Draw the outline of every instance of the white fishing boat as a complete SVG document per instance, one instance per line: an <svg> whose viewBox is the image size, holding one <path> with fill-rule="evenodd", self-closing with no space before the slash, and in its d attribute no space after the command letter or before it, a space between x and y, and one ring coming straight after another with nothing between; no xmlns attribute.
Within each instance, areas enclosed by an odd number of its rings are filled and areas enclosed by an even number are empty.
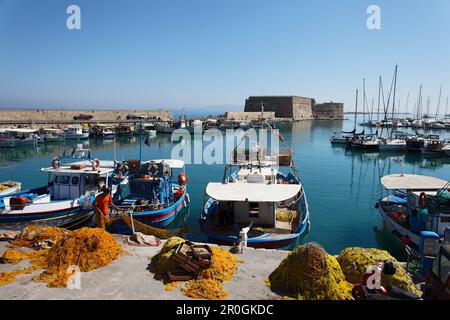
<svg viewBox="0 0 450 320"><path fill-rule="evenodd" d="M64 131L60 129L48 128L44 128L40 130L40 136L42 137L43 141L48 143L51 142L61 142L65 141Z"/></svg>
<svg viewBox="0 0 450 320"><path fill-rule="evenodd" d="M222 182L210 182L207 186L205 192L205 199L201 215L201 230L207 235L208 240L219 244L232 245L239 243L256 248L270 248L274 249L287 247L297 242L301 236L309 232L310 226L309 211L304 188L293 163L292 151L287 147L284 138L278 133L281 142L286 146L287 150L281 150L276 156L268 156L263 148L255 142L255 149L239 149L239 145L234 151L230 163L225 166Z"/></svg>
<svg viewBox="0 0 450 320"><path fill-rule="evenodd" d="M38 130L25 128L13 128L9 129L2 129L0 132L0 147L7 148L11 148L25 146L36 146L38 143L40 138L38 134L37 135Z"/></svg>
<svg viewBox="0 0 450 320"><path fill-rule="evenodd" d="M66 140L84 140L89 138L89 133L87 132L83 132L83 128L79 126L71 126L64 130L64 136Z"/></svg>
<svg viewBox="0 0 450 320"><path fill-rule="evenodd" d="M6 181L1 183L0 184L0 196L4 196L19 192L21 189L21 184L20 182L12 181Z"/></svg>
<svg viewBox="0 0 450 320"><path fill-rule="evenodd" d="M101 192L103 187L109 187L114 200L120 198L122 189L127 185L128 179L116 173L114 161L102 161L91 159L89 150L75 150L68 156L64 154L53 159L50 167L42 168L41 172L48 174L48 183L42 187L34 189L24 190L9 196L0 197L0 228L17 230L29 225L43 225L61 227L73 227L89 221L94 214L93 203L96 196ZM64 161L71 161L68 163L61 163Z"/></svg>
<svg viewBox="0 0 450 320"><path fill-rule="evenodd" d="M450 228L450 200L449 183L444 180L429 176L402 174L393 174L381 178L381 183L389 193L388 197L381 198L376 205L380 212L385 226L389 232L403 244L418 252L420 244L420 235L422 231L431 231L436 233L442 237L446 228Z"/></svg>
<svg viewBox="0 0 450 320"><path fill-rule="evenodd" d="M92 129L93 136L97 138L108 140L113 140L115 137L115 132L113 127L109 125L103 124L96 124Z"/></svg>

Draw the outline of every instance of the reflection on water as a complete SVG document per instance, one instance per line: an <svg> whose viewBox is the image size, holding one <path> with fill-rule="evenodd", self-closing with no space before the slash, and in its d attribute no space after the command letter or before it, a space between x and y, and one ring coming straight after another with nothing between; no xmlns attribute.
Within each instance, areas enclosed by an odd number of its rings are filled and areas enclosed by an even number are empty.
<svg viewBox="0 0 450 320"><path fill-rule="evenodd" d="M336 254L345 247L354 246L387 248L395 254L400 255L399 247L390 236L381 230L381 218L374 205L383 193L379 177L392 173L402 172L435 176L444 179L448 179L449 158L424 158L419 155L411 154L405 155L373 152L369 153L333 146L328 142L332 132L353 129L353 119L344 121L304 121L291 124L287 123L280 124L278 128L294 152L294 157L305 188L311 215L311 232L304 241L318 241L331 253ZM38 186L46 183L47 176L39 172L40 168L50 165L51 157L73 148L80 144L91 149L94 157L101 159L114 159L122 160L139 158L139 135L108 142L97 139L81 142L70 142L59 144L48 144L34 148L8 149L0 150L0 181L12 178L22 182L25 188ZM174 225L178 227L184 224L189 226L188 237L193 240L205 240L198 227L199 214L204 200L204 189L209 181L221 181L223 173L223 165L187 165L187 174L189 178L188 188L191 198L190 208L180 215ZM150 146L142 145L143 159L169 158L173 147L170 135L160 135L150 141Z"/></svg>

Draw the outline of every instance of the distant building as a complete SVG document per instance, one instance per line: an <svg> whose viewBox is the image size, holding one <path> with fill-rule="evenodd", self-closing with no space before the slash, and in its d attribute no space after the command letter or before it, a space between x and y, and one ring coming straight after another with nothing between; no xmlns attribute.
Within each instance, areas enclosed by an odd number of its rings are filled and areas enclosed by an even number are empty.
<svg viewBox="0 0 450 320"><path fill-rule="evenodd" d="M252 96L246 99L244 112L248 113L274 112L276 118L284 118L291 119L294 121L316 119L344 119L344 104L331 102L330 103L316 104L315 99L296 96Z"/></svg>
<svg viewBox="0 0 450 320"><path fill-rule="evenodd" d="M344 119L344 105L343 103L339 103L329 102L330 103L326 103L318 104L314 105L312 109L313 118L315 119L328 120L340 120Z"/></svg>
<svg viewBox="0 0 450 320"><path fill-rule="evenodd" d="M275 112L227 112L226 114L226 118L227 120L240 121L248 121L264 119L268 120L269 119L275 119Z"/></svg>
<svg viewBox="0 0 450 320"><path fill-rule="evenodd" d="M254 112L261 111L263 105L264 111L268 111L275 112L275 116L278 118L287 118L297 120L312 119L312 107L315 103L314 99L295 96L255 96L247 98L245 105L244 112Z"/></svg>

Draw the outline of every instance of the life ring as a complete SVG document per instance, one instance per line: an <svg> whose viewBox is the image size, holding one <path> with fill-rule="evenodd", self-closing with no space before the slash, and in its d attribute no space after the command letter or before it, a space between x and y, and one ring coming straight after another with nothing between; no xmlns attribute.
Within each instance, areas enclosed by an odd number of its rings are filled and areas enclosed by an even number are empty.
<svg viewBox="0 0 450 320"><path fill-rule="evenodd" d="M149 167L149 174L152 176L157 176L159 173L159 169L157 165L155 164L150 164Z"/></svg>
<svg viewBox="0 0 450 320"><path fill-rule="evenodd" d="M180 173L178 176L178 182L180 186L185 186L188 180L188 178L184 173Z"/></svg>
<svg viewBox="0 0 450 320"><path fill-rule="evenodd" d="M92 161L92 171L96 171L100 165L100 161L97 159L96 159Z"/></svg>
<svg viewBox="0 0 450 320"><path fill-rule="evenodd" d="M58 157L53 157L52 162L52 164L51 162L53 168L56 169L58 169L60 167L61 163L61 159Z"/></svg>
<svg viewBox="0 0 450 320"><path fill-rule="evenodd" d="M121 173L125 176L129 174L130 170L129 166L126 164L125 163L122 167Z"/></svg>

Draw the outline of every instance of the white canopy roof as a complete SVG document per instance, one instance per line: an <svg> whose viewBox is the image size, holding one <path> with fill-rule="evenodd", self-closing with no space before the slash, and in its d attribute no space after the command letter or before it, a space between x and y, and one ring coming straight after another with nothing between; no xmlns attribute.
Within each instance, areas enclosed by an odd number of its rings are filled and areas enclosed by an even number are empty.
<svg viewBox="0 0 450 320"><path fill-rule="evenodd" d="M183 160L173 159L160 159L156 160L148 160L144 162L153 162L151 161L158 163L163 162L169 165L170 168L181 169L183 168L185 164Z"/></svg>
<svg viewBox="0 0 450 320"><path fill-rule="evenodd" d="M221 201L237 201L260 202L279 202L293 198L301 191L301 185L285 184L259 184L237 183L230 183L226 184L218 183L209 183L206 189L207 195L216 200Z"/></svg>
<svg viewBox="0 0 450 320"><path fill-rule="evenodd" d="M5 132L9 132L24 133L35 133L39 130L35 129L25 128L11 128L9 129L5 129Z"/></svg>
<svg viewBox="0 0 450 320"><path fill-rule="evenodd" d="M404 174L406 175L396 174L385 176L381 179L382 185L387 189L391 190L396 189L406 189L431 190L435 190L443 188L447 183L447 181L437 178L429 176L417 175L412 175Z"/></svg>

